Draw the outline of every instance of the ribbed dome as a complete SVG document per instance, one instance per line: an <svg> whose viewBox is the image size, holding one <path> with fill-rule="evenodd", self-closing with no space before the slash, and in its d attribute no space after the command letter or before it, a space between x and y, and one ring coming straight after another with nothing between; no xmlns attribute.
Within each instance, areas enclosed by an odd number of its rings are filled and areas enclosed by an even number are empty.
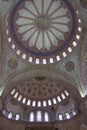
<svg viewBox="0 0 87 130"><path fill-rule="evenodd" d="M79 13L75 6L70 2L66 0L31 0L23 0L19 0L15 6L12 12L8 21L6 33L8 34L8 42L10 43L13 50L24 59L27 59L27 61L36 63L37 64L41 64L54 63L55 61L59 61L62 59L61 58L65 57L70 53L72 52L73 48L77 46L78 43L80 38L81 26L81 21L79 17Z"/></svg>

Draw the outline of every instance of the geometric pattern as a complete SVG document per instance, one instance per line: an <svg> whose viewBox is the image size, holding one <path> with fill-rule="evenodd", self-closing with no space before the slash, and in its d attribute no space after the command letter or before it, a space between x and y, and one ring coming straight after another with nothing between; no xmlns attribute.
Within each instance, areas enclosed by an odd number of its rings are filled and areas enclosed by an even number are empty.
<svg viewBox="0 0 87 130"><path fill-rule="evenodd" d="M19 0L14 7L7 21L6 32L8 39L8 41L11 47L16 53L18 55L29 62L32 62L38 64L42 64L53 63L57 61L59 61L73 51L73 48L77 46L79 42L82 28L81 27L81 20L79 17L79 13L75 6L72 2L65 0Z"/></svg>

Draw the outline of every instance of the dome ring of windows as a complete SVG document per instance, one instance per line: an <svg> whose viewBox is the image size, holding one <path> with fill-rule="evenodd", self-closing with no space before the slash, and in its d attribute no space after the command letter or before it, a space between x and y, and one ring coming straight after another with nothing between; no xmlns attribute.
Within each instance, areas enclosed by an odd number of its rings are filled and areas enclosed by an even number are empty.
<svg viewBox="0 0 87 130"><path fill-rule="evenodd" d="M76 108L75 110L73 109L69 112L67 112L63 114L64 113L59 113L56 119L56 115L55 117L54 113L50 113L49 111L43 110L45 111L39 110L32 111L32 110L25 114L21 115L20 113L16 113L15 115L15 113L11 111L9 112L6 110L2 110L2 114L7 118L10 120L20 121L35 122L44 122L59 121L59 122L62 121L60 122L64 121L71 120L71 119L76 117L78 115L78 111ZM26 118L21 118L24 117Z"/></svg>
<svg viewBox="0 0 87 130"><path fill-rule="evenodd" d="M42 107L46 107L59 104L60 103L68 98L69 98L70 94L68 91L68 90L65 89L60 95L56 95L58 96L53 98L50 99L50 98L47 100L48 99L44 100L33 100L23 96L24 95L19 94L21 93L16 90L17 89L12 89L10 93L11 96L19 102L23 104L28 106L29 108L29 106L34 107L38 107L38 108Z"/></svg>

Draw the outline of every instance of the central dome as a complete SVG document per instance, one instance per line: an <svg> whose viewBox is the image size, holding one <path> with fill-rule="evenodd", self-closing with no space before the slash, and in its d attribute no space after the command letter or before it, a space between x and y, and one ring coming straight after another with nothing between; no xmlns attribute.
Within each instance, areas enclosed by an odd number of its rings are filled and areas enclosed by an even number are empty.
<svg viewBox="0 0 87 130"><path fill-rule="evenodd" d="M70 19L67 15L68 11L68 10L61 7L61 3L62 4L60 1L56 1L44 0L42 3L42 0L37 0L33 1L25 1L23 7L23 8L18 11L18 15L21 16L15 21L17 26L18 26L17 31L18 35L21 34L22 41L27 43L28 47L31 47L35 52L36 48L38 50L46 51L46 52L51 49L53 50L56 46L60 46L59 42L61 41L59 40L64 40L64 34L65 34L70 31L69 30L68 24L70 24L72 23L69 23ZM40 7L41 9L38 8Z"/></svg>
<svg viewBox="0 0 87 130"><path fill-rule="evenodd" d="M55 61L59 61L62 57L66 57L68 52L72 52L72 48L76 46L80 38L81 26L80 27L81 20L79 19L78 12L73 5L73 4L66 0L19 0L15 6L12 12L9 20L10 26L7 26L7 31L9 44L10 42L12 46L11 46L13 50L15 50L17 54L22 56L23 59L27 59L30 62L34 62L38 64L40 63L44 64L48 63L52 63ZM11 34L10 32L11 30ZM13 41L13 45L12 43Z"/></svg>

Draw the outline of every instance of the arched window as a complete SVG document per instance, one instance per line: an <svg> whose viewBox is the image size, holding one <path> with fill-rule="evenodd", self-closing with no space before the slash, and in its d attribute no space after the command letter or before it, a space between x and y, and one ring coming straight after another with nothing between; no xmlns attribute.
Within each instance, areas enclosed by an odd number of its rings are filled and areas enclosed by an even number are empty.
<svg viewBox="0 0 87 130"><path fill-rule="evenodd" d="M11 95L15 95L14 94L16 90L14 88L11 92Z"/></svg>
<svg viewBox="0 0 87 130"><path fill-rule="evenodd" d="M46 107L47 106L46 101L43 101L43 106Z"/></svg>
<svg viewBox="0 0 87 130"><path fill-rule="evenodd" d="M47 122L49 121L49 117L48 112L45 112L44 115L44 121Z"/></svg>
<svg viewBox="0 0 87 130"><path fill-rule="evenodd" d="M6 113L6 111L5 110L2 111L3 113L4 116Z"/></svg>
<svg viewBox="0 0 87 130"><path fill-rule="evenodd" d="M62 93L61 95L62 99L65 99L66 98L64 94Z"/></svg>
<svg viewBox="0 0 87 130"><path fill-rule="evenodd" d="M41 107L41 101L38 101L38 107Z"/></svg>
<svg viewBox="0 0 87 130"><path fill-rule="evenodd" d="M42 121L42 112L41 111L37 111L37 117L36 115L37 121Z"/></svg>
<svg viewBox="0 0 87 130"><path fill-rule="evenodd" d="M52 104L51 100L48 100L48 105L52 105Z"/></svg>
<svg viewBox="0 0 87 130"><path fill-rule="evenodd" d="M36 105L36 101L33 101L32 104L33 107L37 106Z"/></svg>
<svg viewBox="0 0 87 130"><path fill-rule="evenodd" d="M58 118L61 122L63 120L63 116L64 115L60 114L59 113Z"/></svg>
<svg viewBox="0 0 87 130"><path fill-rule="evenodd" d="M67 113L65 113L66 119L70 119L70 115L67 111Z"/></svg>
<svg viewBox="0 0 87 130"><path fill-rule="evenodd" d="M26 102L26 98L24 97L22 101L23 104L27 103Z"/></svg>
<svg viewBox="0 0 87 130"><path fill-rule="evenodd" d="M30 122L33 122L34 120L34 112L31 112L30 115L30 119L29 117Z"/></svg>
<svg viewBox="0 0 87 130"><path fill-rule="evenodd" d="M59 102L61 102L62 101L60 97L61 96L57 96L58 103Z"/></svg>
<svg viewBox="0 0 87 130"><path fill-rule="evenodd" d="M3 115L7 117L8 117L8 112L6 110L2 110Z"/></svg>
<svg viewBox="0 0 87 130"><path fill-rule="evenodd" d="M53 104L57 104L57 102L55 98L53 98Z"/></svg>
<svg viewBox="0 0 87 130"><path fill-rule="evenodd" d="M20 120L20 114L16 114L15 119L16 120Z"/></svg>
<svg viewBox="0 0 87 130"><path fill-rule="evenodd" d="M70 95L68 91L66 90L64 91L66 96L69 96Z"/></svg>
<svg viewBox="0 0 87 130"><path fill-rule="evenodd" d="M21 101L22 97L22 95L19 95L18 100L19 101Z"/></svg>
<svg viewBox="0 0 87 130"><path fill-rule="evenodd" d="M27 105L29 106L31 104L31 100L29 99L28 98Z"/></svg>
<svg viewBox="0 0 87 130"><path fill-rule="evenodd" d="M13 115L13 113L11 112L9 112L8 117L10 119L12 119Z"/></svg>
<svg viewBox="0 0 87 130"><path fill-rule="evenodd" d="M76 116L77 115L77 111L73 109L71 111L72 116Z"/></svg>
<svg viewBox="0 0 87 130"><path fill-rule="evenodd" d="M17 91L14 96L14 98L17 98L19 93Z"/></svg>

